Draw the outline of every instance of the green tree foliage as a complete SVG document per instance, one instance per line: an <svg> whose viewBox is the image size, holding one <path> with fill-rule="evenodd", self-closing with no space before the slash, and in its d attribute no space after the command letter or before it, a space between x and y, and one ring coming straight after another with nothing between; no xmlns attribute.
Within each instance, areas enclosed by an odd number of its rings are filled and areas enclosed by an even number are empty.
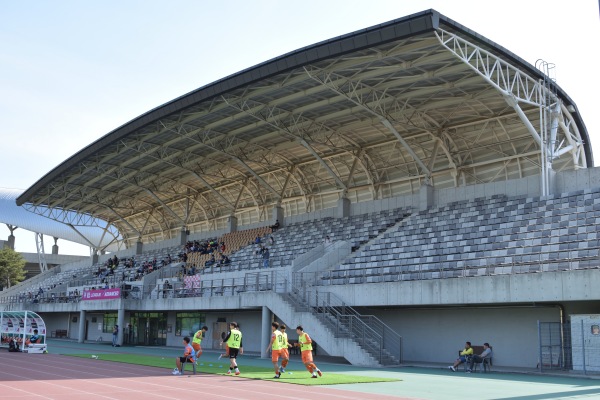
<svg viewBox="0 0 600 400"><path fill-rule="evenodd" d="M20 282L25 279L25 271L24 269L26 262L21 254L9 248L0 249L0 287L7 288Z"/></svg>

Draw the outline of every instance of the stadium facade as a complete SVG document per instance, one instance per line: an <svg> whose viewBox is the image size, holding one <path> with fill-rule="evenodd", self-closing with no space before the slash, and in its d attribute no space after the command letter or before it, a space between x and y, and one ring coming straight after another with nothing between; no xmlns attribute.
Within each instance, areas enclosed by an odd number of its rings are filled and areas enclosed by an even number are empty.
<svg viewBox="0 0 600 400"><path fill-rule="evenodd" d="M186 266L175 261L133 280L127 267L119 263L110 279L88 261L64 266L3 293L6 309L32 309L42 315L51 332L80 340L108 340L114 324L129 328L118 337L121 342L150 345L179 345L182 336L203 322L211 329L205 348L216 348L229 320L241 324L246 351L264 353L273 317L292 327L302 323L319 344L319 350L361 365L385 365L403 362L450 362L465 341L493 344L495 366L580 368L581 356L600 342L588 328L599 305L598 278L600 203L600 172L594 168L588 133L574 101L548 76L548 64L530 65L512 53L432 9L300 49L208 85L150 111L99 139L55 168L17 198L17 205L66 224L73 223L73 213L106 221L123 250L98 257L101 264L115 255L141 263L178 255L189 241L224 240L231 263L203 268L208 256L191 253ZM72 292L106 286L120 288L122 298L93 300L72 297ZM30 297L24 293L56 281L66 295ZM267 269L252 239L273 240ZM593 369L600 361L588 356L583 363ZM282 227L271 233L269 228L278 220Z"/></svg>

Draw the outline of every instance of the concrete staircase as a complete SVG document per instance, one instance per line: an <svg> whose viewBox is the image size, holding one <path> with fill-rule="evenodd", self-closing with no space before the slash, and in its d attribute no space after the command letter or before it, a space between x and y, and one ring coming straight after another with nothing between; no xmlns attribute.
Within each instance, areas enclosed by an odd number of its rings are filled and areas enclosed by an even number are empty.
<svg viewBox="0 0 600 400"><path fill-rule="evenodd" d="M285 294L276 293L272 291L266 292L255 292L247 293L242 295L242 304L249 307L259 305L266 304L269 308L280 320L293 329L298 325L302 325L307 333L318 343L319 348L321 348L330 355L343 357L349 361L352 365L375 367L380 367L381 365L373 356L360 345L347 335L337 335L332 322L325 322L323 316L307 311L305 305L297 303L295 299Z"/></svg>

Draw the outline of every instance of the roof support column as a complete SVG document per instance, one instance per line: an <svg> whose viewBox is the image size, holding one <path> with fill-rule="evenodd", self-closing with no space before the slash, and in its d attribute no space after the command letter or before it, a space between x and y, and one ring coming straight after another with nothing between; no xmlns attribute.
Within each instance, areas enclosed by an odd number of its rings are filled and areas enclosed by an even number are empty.
<svg viewBox="0 0 600 400"><path fill-rule="evenodd" d="M236 232L237 230L237 223L238 221L236 216L234 215L230 215L227 220L227 225L228 223L227 229L227 233Z"/></svg>
<svg viewBox="0 0 600 400"><path fill-rule="evenodd" d="M14 231L19 228L17 227L12 225L6 224L10 232L10 236L9 234L7 241L7 244L9 248L14 250L15 246L15 240Z"/></svg>
<svg viewBox="0 0 600 400"><path fill-rule="evenodd" d="M350 216L351 206L351 200L344 196L337 200L336 218L343 218L348 217Z"/></svg>
<svg viewBox="0 0 600 400"><path fill-rule="evenodd" d="M271 223L275 225L276 221L279 221L280 226L283 226L284 214L284 210L280 203L276 203L273 207L272 211L271 222Z"/></svg>

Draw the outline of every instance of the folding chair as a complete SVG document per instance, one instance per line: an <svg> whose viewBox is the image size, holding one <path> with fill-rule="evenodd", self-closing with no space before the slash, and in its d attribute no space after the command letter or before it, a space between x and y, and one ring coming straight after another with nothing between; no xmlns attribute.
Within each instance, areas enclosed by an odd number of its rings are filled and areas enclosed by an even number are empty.
<svg viewBox="0 0 600 400"><path fill-rule="evenodd" d="M193 361L189 361L188 362L189 358L186 358L186 359L182 364L181 376L185 374L185 370L186 364L191 364L193 369L193 373L195 376L196 372L196 364L195 360Z"/></svg>

